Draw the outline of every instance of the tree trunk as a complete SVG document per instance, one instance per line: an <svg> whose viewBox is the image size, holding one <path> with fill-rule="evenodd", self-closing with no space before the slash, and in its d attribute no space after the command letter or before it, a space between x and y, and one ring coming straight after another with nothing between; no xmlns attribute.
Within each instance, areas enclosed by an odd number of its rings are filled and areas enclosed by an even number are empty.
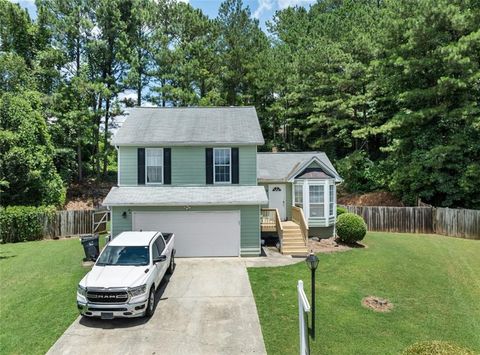
<svg viewBox="0 0 480 355"><path fill-rule="evenodd" d="M137 51L137 56L139 67L138 73L137 92L137 106L141 107L142 95L142 77L143 71L141 66L142 60L142 55L140 47Z"/></svg>
<svg viewBox="0 0 480 355"><path fill-rule="evenodd" d="M142 91L141 82L141 78L140 78L137 85L137 106L140 107L142 102Z"/></svg>
<svg viewBox="0 0 480 355"><path fill-rule="evenodd" d="M102 103L102 97L103 96L99 95L98 102L98 106L95 107L95 125L96 125L94 133L94 147L95 172L97 180L99 180L100 176L100 153L99 149L100 131L100 124L101 120L100 118L100 114Z"/></svg>
<svg viewBox="0 0 480 355"><path fill-rule="evenodd" d="M75 47L76 52L75 57L76 55L76 76L79 76L80 72L80 40L77 36L76 43L76 49Z"/></svg>
<svg viewBox="0 0 480 355"><path fill-rule="evenodd" d="M108 161L109 146L108 137L108 130L109 118L110 98L109 96L106 100L105 112L104 129L104 142L103 163L103 175L105 179L107 177Z"/></svg>
<svg viewBox="0 0 480 355"><path fill-rule="evenodd" d="M83 179L82 159L82 154L80 141L78 141L77 144L77 150L78 168L78 182L81 182Z"/></svg>

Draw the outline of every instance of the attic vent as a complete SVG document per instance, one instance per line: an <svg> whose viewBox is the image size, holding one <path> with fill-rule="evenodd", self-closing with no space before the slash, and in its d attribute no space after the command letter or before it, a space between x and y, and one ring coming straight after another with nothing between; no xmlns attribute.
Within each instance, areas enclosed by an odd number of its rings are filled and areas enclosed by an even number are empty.
<svg viewBox="0 0 480 355"><path fill-rule="evenodd" d="M274 192L278 192L282 191L280 187L275 187L271 190Z"/></svg>

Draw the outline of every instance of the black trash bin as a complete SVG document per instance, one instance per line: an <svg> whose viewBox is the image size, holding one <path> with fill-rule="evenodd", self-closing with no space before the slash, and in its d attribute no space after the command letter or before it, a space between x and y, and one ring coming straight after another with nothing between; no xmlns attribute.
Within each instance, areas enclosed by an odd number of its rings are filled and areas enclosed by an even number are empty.
<svg viewBox="0 0 480 355"><path fill-rule="evenodd" d="M85 259L91 261L95 261L98 257L100 252L99 247L99 236L97 235L84 235L86 236L81 236L81 242L83 246L85 254Z"/></svg>

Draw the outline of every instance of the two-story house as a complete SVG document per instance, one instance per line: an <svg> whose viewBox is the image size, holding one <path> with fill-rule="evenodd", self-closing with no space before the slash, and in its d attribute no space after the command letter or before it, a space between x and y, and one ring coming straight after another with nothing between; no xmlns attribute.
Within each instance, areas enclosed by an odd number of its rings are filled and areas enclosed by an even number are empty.
<svg viewBox="0 0 480 355"><path fill-rule="evenodd" d="M111 209L111 229L113 237L124 231L135 230L157 230L176 233L177 256L191 257L200 256L246 256L259 255L261 251L261 233L277 233L280 239L282 251L291 254L306 254L306 239L319 228L330 232L335 222L335 183L342 181L324 153L257 153L257 147L263 145L264 141L254 107L220 107L198 108L133 108L111 143L118 149L118 186L112 188L103 203Z"/></svg>

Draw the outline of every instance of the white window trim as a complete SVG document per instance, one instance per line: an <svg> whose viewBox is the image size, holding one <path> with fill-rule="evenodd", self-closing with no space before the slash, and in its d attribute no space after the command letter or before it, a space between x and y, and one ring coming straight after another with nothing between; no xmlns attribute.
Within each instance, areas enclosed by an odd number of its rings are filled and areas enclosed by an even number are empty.
<svg viewBox="0 0 480 355"><path fill-rule="evenodd" d="M316 180L308 179L302 180L295 180L293 184L292 191L292 204L294 207L296 202L295 195L295 185L299 185L303 186L303 205L302 207L307 220L325 220L325 226L329 226L329 221L330 217L332 217L329 213L329 191L329 186L332 185L334 186L334 216L336 216L336 195L335 191L336 187L334 181L330 179L320 179ZM324 217L310 217L310 208L309 187L312 185L319 185L324 187Z"/></svg>
<svg viewBox="0 0 480 355"><path fill-rule="evenodd" d="M232 183L232 161L231 148L227 147L216 147L218 148L213 148L213 178L214 184L223 185L233 184ZM217 182L216 179L215 169L217 165L215 162L215 151L218 150L228 150L229 152L230 159L229 160L229 181L221 181ZM224 166L227 164L221 164L218 166Z"/></svg>
<svg viewBox="0 0 480 355"><path fill-rule="evenodd" d="M333 205L332 212L330 215L330 208L329 211L329 217L336 217L336 186L334 182L330 182L328 185L328 187L329 209L331 202ZM333 187L333 199L330 203L330 187Z"/></svg>
<svg viewBox="0 0 480 355"><path fill-rule="evenodd" d="M308 184L308 188L307 190L309 211L308 217L312 219L319 219L324 218L329 215L328 214L328 209L326 211L325 206L326 204L328 208L328 206L325 200L328 195L325 182L320 182L312 181L312 182ZM310 216L310 207L312 203L310 202L310 193L309 195L310 190L310 186L323 186L323 203L313 203L315 205L319 205L319 206L323 205L324 212L324 216L318 217L316 217Z"/></svg>
<svg viewBox="0 0 480 355"><path fill-rule="evenodd" d="M303 188L304 190L304 185L303 181L297 181L293 183L292 196L292 198L293 204L291 205L296 206L297 204L297 202L295 192L295 186L301 186L302 188L302 201L301 206L302 204L302 209L304 209L304 195Z"/></svg>
<svg viewBox="0 0 480 355"><path fill-rule="evenodd" d="M164 155L163 148L145 148L145 184L148 185L163 185L164 179ZM161 177L162 181L160 182L148 182L148 175L147 171L148 165L148 157L147 159L148 154L146 153L150 150L160 150L161 152L161 159L162 175Z"/></svg>

